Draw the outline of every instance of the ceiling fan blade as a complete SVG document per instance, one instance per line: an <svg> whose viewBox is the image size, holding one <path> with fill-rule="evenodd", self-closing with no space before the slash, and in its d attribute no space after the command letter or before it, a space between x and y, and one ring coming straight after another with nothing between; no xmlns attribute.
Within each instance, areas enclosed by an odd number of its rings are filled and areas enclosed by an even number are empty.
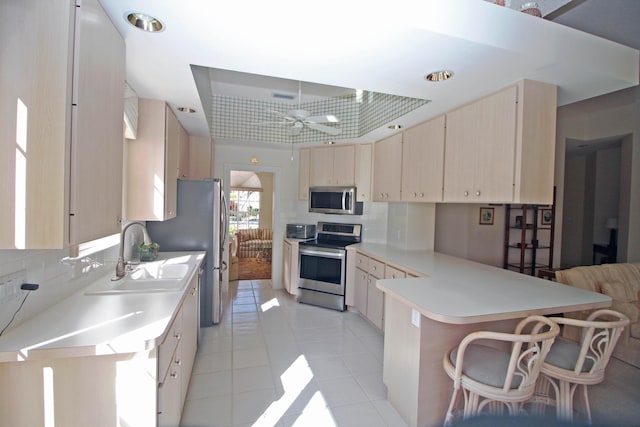
<svg viewBox="0 0 640 427"><path fill-rule="evenodd" d="M306 124L309 128L322 132L332 135L337 135L341 133L341 129L316 123L310 123L306 122Z"/></svg>
<svg viewBox="0 0 640 427"><path fill-rule="evenodd" d="M287 114L274 110L264 110L265 112L277 115L281 117L283 117Z"/></svg>
<svg viewBox="0 0 640 427"><path fill-rule="evenodd" d="M314 123L338 123L340 122L338 118L334 115L322 115L318 116L314 116L308 117L304 120L307 122Z"/></svg>
<svg viewBox="0 0 640 427"><path fill-rule="evenodd" d="M288 125L291 123L288 121L264 121L262 122L254 122L249 124L252 126L259 126L278 125Z"/></svg>

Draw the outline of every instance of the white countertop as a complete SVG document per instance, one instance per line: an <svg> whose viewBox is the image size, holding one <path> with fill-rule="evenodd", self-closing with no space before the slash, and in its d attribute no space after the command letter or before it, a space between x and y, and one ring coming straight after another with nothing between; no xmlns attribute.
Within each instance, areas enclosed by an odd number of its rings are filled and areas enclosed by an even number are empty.
<svg viewBox="0 0 640 427"><path fill-rule="evenodd" d="M456 324L465 324L496 320L520 318L532 314L553 314L588 309L607 307L611 305L611 298L602 294L587 291L574 287L426 250L405 250L379 244L360 243L349 247L394 264L425 274L426 277L377 280L377 287L390 296L398 299L427 317L440 322Z"/></svg>
<svg viewBox="0 0 640 427"><path fill-rule="evenodd" d="M95 285L90 285L58 303L0 337L0 362L14 361L52 357L67 357L127 353L150 349L160 343L184 296L187 287L204 258L205 252L170 252L160 253L157 261L188 265L189 269L183 280L182 287L178 290L170 292L124 293L96 295L86 295L85 291ZM96 281L110 280L112 273Z"/></svg>

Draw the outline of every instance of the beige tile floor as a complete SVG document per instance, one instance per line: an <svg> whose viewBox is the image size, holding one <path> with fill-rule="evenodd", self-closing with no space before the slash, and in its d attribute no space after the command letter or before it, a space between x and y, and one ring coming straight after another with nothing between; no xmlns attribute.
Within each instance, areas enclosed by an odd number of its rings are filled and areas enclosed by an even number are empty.
<svg viewBox="0 0 640 427"><path fill-rule="evenodd" d="M383 336L357 314L348 312L343 313L301 304L282 290L272 290L270 280L246 280L231 283L224 302L225 310L223 321L218 325L202 329L202 334L181 423L181 427L290 426L335 426L340 427L363 426L385 426L402 427L406 425L386 399L386 389L382 381ZM640 370L612 359L605 383L589 388L594 424L612 426L640 426Z"/></svg>

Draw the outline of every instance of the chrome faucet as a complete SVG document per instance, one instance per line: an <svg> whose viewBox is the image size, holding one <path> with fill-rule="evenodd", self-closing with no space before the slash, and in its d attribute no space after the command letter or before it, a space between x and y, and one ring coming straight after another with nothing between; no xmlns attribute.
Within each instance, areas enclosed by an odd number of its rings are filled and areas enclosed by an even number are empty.
<svg viewBox="0 0 640 427"><path fill-rule="evenodd" d="M116 276L111 280L118 280L125 276L126 272L126 264L124 260L124 248L126 231L133 225L138 225L142 227L143 233L144 244L149 246L152 242L149 235L145 225L140 222L130 222L121 230L120 241L119 254L116 267Z"/></svg>

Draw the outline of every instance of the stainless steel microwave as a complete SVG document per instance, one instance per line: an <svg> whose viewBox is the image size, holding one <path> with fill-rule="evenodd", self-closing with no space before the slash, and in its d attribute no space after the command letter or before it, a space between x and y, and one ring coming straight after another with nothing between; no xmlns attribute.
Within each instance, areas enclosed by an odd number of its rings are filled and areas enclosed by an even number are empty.
<svg viewBox="0 0 640 427"><path fill-rule="evenodd" d="M309 187L309 212L350 215L362 215L363 202L356 202L357 187Z"/></svg>

